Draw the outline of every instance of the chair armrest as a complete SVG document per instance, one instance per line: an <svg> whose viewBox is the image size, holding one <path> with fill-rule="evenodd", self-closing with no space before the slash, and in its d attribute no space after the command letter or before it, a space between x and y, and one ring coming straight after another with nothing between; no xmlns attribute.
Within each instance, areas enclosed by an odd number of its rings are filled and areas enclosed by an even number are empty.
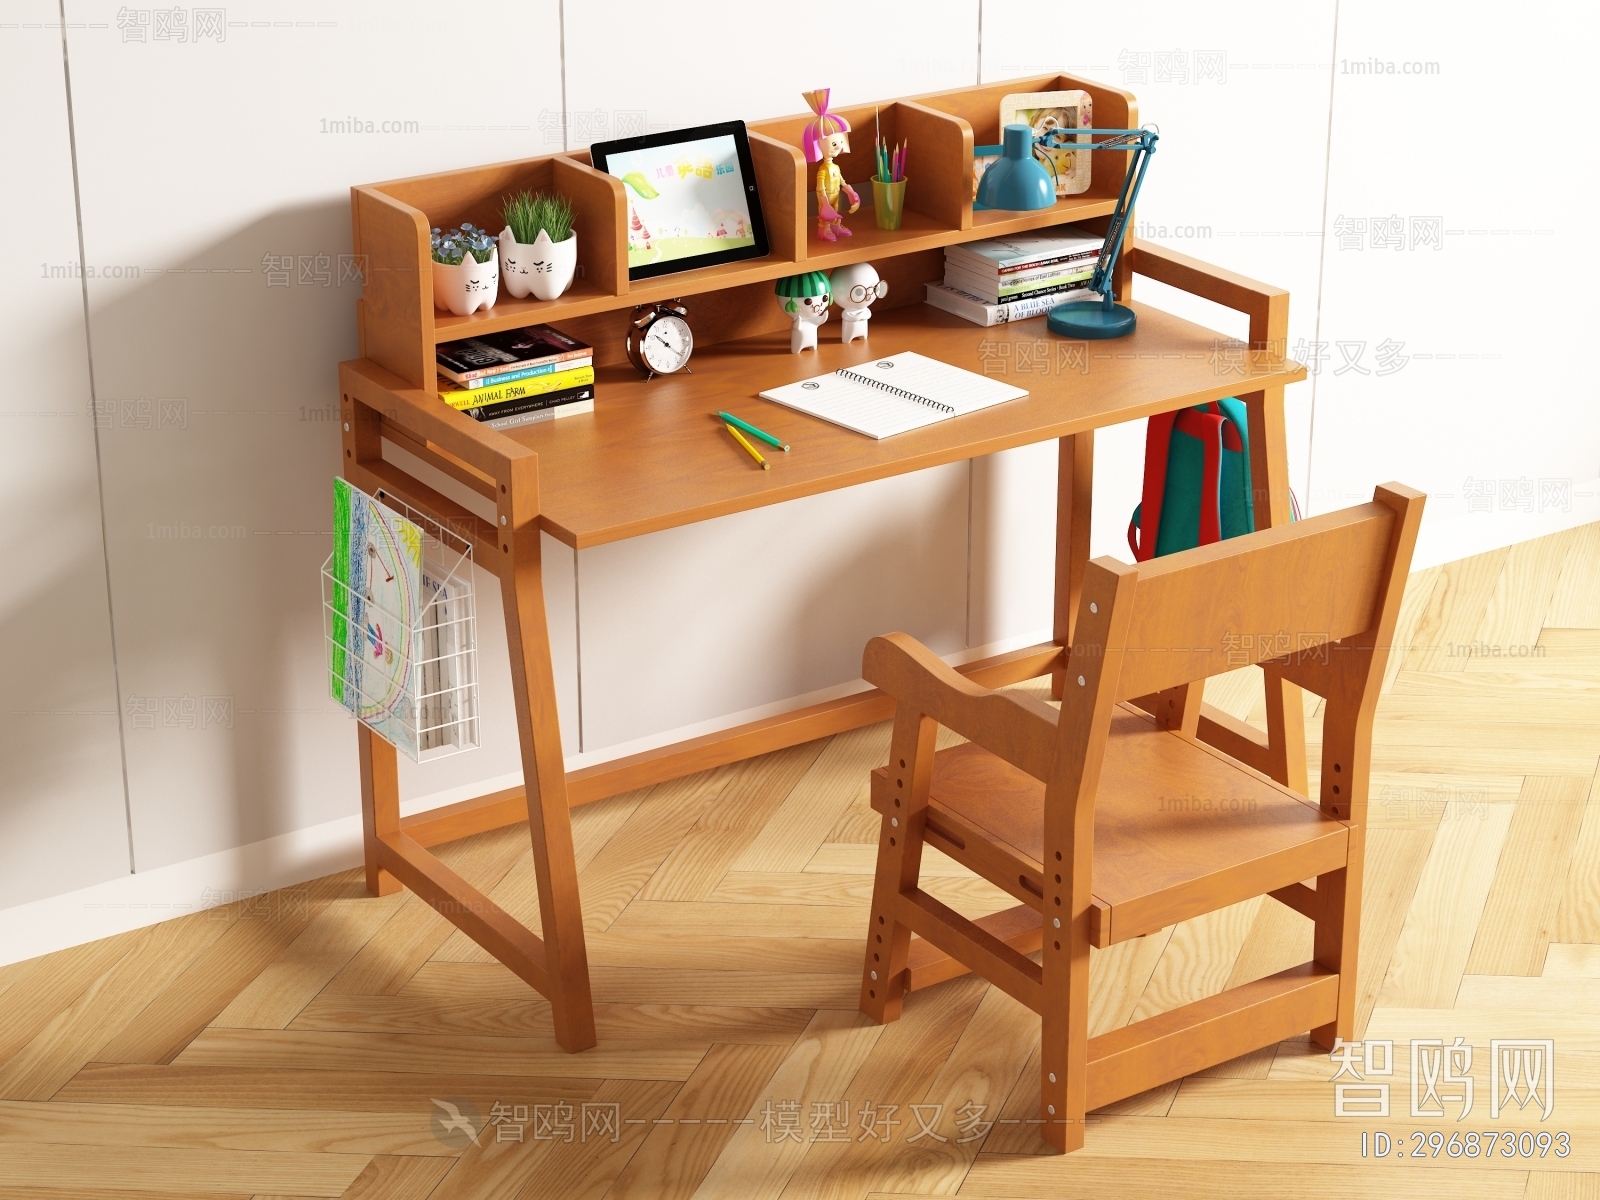
<svg viewBox="0 0 1600 1200"><path fill-rule="evenodd" d="M974 742L1036 778L1048 781L1055 764L1058 714L1052 706L1026 693L991 691L966 679L908 634L897 632L871 639L863 654L863 677L902 704L906 704Z"/></svg>
<svg viewBox="0 0 1600 1200"><path fill-rule="evenodd" d="M1281 358L1287 334L1288 291L1215 266L1190 256L1134 238L1130 240L1126 254L1131 271L1246 314L1250 321L1249 340L1253 350L1274 350Z"/></svg>

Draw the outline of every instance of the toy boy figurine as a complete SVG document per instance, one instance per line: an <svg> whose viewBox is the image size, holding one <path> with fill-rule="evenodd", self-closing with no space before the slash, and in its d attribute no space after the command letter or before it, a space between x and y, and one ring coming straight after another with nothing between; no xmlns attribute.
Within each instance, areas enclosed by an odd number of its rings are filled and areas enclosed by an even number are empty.
<svg viewBox="0 0 1600 1200"><path fill-rule="evenodd" d="M832 298L828 275L821 272L809 272L778 279L775 290L781 306L792 319L791 352L797 354L808 348L815 350L818 344L817 331L819 326L828 320L828 311Z"/></svg>
<svg viewBox="0 0 1600 1200"><path fill-rule="evenodd" d="M887 295L888 287L871 264L862 262L839 267L832 274L830 283L836 299L842 310L841 342L847 344L858 338L867 339L872 301Z"/></svg>
<svg viewBox="0 0 1600 1200"><path fill-rule="evenodd" d="M853 236L845 226L838 206L841 190L849 201L848 213L856 212L860 204L859 195L845 180L833 160L840 155L849 153L848 134L851 128L847 120L828 110L830 88L802 93L816 117L805 126L802 136L803 151L808 162L821 162L816 179L816 192L818 211L818 237L833 242L840 236Z"/></svg>

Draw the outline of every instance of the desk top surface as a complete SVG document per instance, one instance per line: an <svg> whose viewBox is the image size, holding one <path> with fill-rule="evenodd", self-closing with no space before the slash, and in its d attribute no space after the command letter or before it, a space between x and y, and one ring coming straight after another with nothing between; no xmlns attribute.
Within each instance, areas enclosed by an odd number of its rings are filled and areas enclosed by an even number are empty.
<svg viewBox="0 0 1600 1200"><path fill-rule="evenodd" d="M538 452L542 528L568 545L583 548L1148 416L1156 413L1302 380L1306 369L1295 362L1244 352L1212 330L1138 303L1137 332L1119 340L1071 343L1048 333L1043 317L984 329L920 303L885 311L871 320L871 341L841 345L837 318L822 327L819 351L789 354L787 332L704 347L692 357L692 374L644 380L627 364L598 369L594 413L507 430L507 436ZM1027 388L1029 396L880 441L759 398L761 390L908 349ZM715 414L721 408L790 443L790 452L760 446L772 469L763 471L727 436Z"/></svg>

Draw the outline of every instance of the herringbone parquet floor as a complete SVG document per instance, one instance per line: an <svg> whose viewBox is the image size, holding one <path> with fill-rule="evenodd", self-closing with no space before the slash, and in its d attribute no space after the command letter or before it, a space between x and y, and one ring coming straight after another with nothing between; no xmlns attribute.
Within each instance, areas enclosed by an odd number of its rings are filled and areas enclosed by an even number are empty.
<svg viewBox="0 0 1600 1200"><path fill-rule="evenodd" d="M1368 1038L1394 1048L1363 1047L1340 1081L1389 1086L1389 1116L1336 1116L1335 1065L1300 1037L1101 1111L1080 1154L1048 1157L1036 1136L1038 1021L1006 996L967 978L913 995L900 1023L878 1029L854 1011L877 820L867 805L867 772L886 755L887 727L866 729L580 809L574 819L601 1045L572 1057L553 1045L547 1004L412 895L368 898L354 872L0 969L0 1198L423 1197L1015 1197L1600 1197L1600 524L1416 574L1376 729L1359 1013ZM1101 1032L1309 958L1309 922L1273 901L1260 899L1096 954L1091 1032ZM522 920L537 921L526 833L511 828L453 845L443 856ZM1489 1069L1492 1039L1553 1040L1536 1084L1507 1103ZM1013 903L932 852L937 894L972 913ZM1207 698L1248 718L1259 685L1245 671L1212 681ZM1423 1038L1473 1048L1446 1061Z"/></svg>

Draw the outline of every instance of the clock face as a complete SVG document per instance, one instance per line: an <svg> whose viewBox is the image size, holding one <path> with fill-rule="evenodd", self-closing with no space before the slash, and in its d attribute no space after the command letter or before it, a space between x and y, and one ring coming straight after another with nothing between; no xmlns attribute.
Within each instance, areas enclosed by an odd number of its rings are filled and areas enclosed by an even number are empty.
<svg viewBox="0 0 1600 1200"><path fill-rule="evenodd" d="M657 317L644 332L640 347L640 354L649 369L658 374L669 374L683 369L688 363L693 347L693 335L686 321L674 314Z"/></svg>

